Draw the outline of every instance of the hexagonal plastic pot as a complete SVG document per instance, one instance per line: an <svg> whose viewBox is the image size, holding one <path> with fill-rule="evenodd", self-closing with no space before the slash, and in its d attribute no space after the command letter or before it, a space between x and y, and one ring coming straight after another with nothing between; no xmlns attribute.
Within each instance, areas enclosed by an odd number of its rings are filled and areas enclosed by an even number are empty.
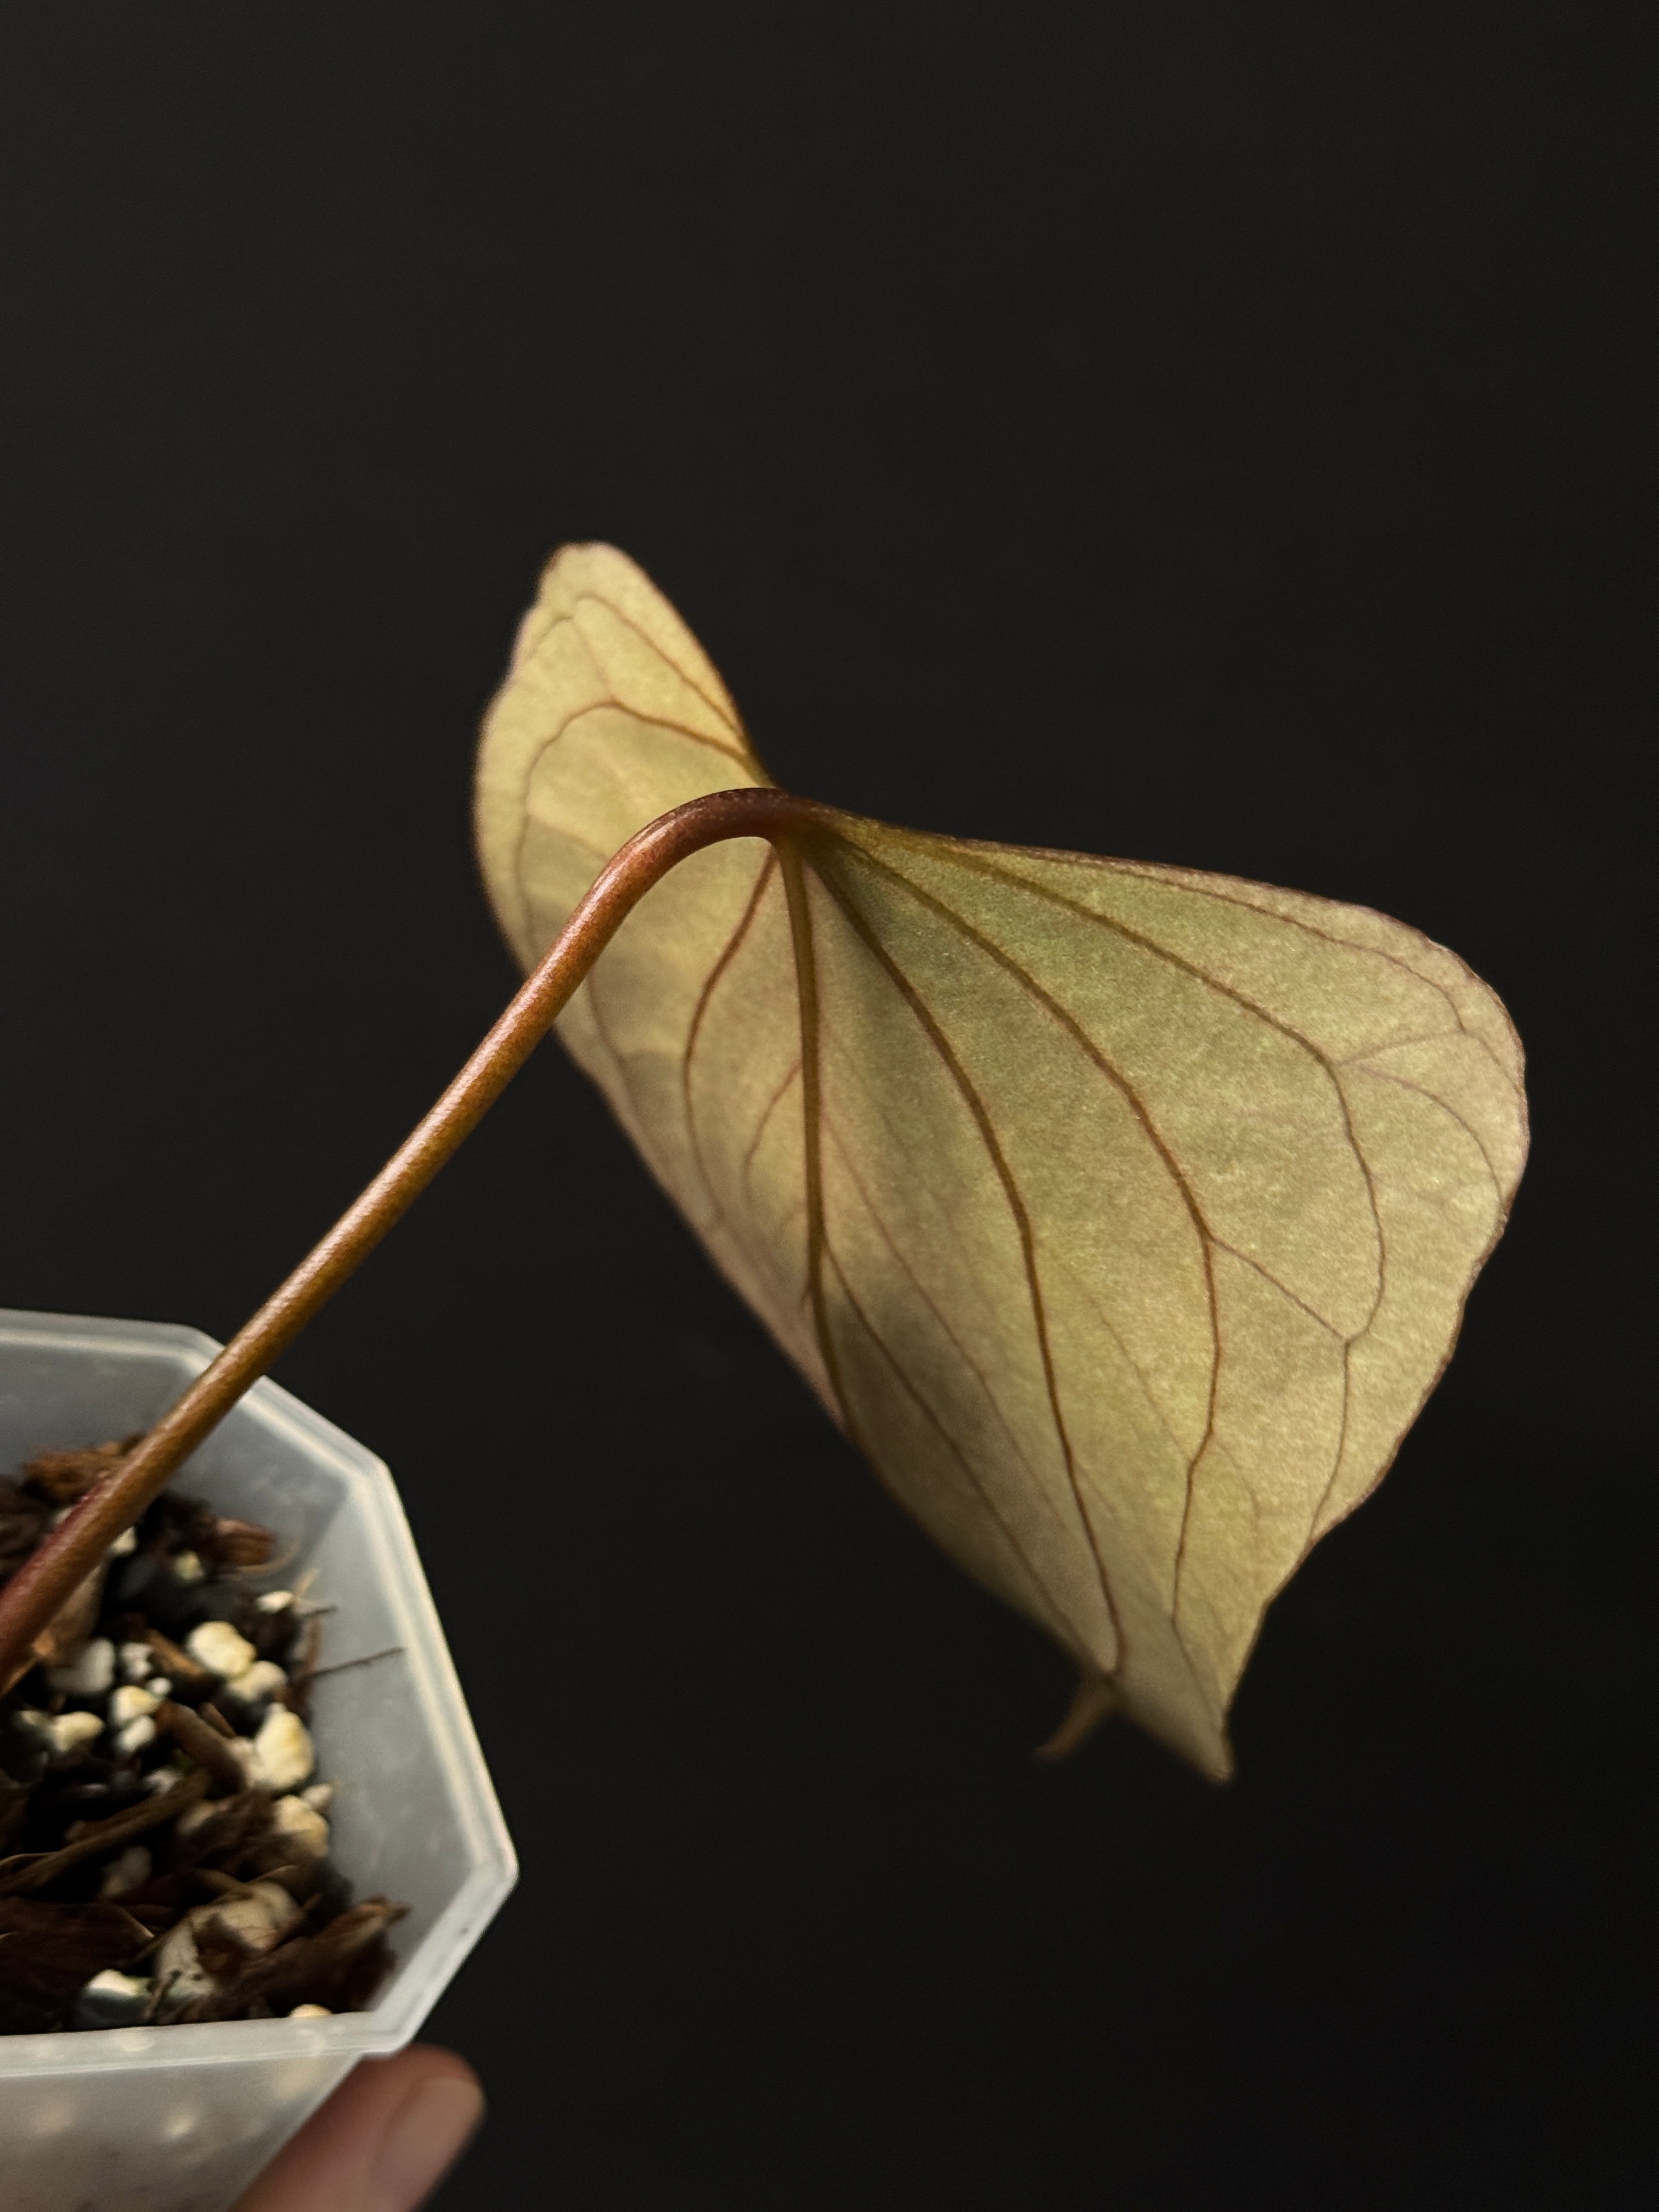
<svg viewBox="0 0 1659 2212"><path fill-rule="evenodd" d="M273 1526L297 1551L284 1577L315 1568L314 1594L338 1608L328 1617L326 1665L392 1650L394 1656L319 1680L313 1712L320 1773L335 1783L332 1856L359 1897L384 1893L410 1908L392 1932L397 1967L370 2010L313 2022L281 2020L0 2038L0 2202L15 2212L222 2212L359 2058L391 2053L408 2043L513 1885L516 1865L394 1486L381 1462L278 1386L260 1381L175 1478L223 1511ZM39 1450L125 1435L150 1425L220 1347L185 1327L0 1311L0 1471L10 1471Z"/></svg>

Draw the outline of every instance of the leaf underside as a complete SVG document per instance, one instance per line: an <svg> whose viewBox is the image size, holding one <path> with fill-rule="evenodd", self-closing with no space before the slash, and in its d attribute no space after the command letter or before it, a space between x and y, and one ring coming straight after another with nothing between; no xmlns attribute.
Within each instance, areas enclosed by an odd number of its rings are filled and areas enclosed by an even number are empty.
<svg viewBox="0 0 1659 2212"><path fill-rule="evenodd" d="M1449 1358L1469 1285L1500 1231L1526 1154L1521 1049L1498 998L1450 952L1379 913L1214 874L924 836L838 814L781 846L732 841L687 860L641 900L561 1020L562 1034L715 1258L896 1496L967 1571L1048 1630L1130 1715L1212 1776L1230 1771L1226 1710L1267 1603L1316 1540L1375 1486ZM595 544L565 548L550 565L483 731L477 795L481 862L499 920L521 962L534 965L608 856L652 817L702 793L769 782L720 678L675 612L623 555Z"/></svg>

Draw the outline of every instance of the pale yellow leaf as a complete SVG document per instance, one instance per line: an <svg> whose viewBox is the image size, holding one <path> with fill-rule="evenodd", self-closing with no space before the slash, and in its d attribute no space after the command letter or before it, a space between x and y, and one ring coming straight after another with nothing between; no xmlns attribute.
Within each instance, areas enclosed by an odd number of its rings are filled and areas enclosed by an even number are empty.
<svg viewBox="0 0 1659 2212"><path fill-rule="evenodd" d="M561 1020L562 1033L717 1260L898 1498L965 1568L1050 1632L1124 1711L1212 1775L1229 1771L1226 1711L1267 1605L1316 1540L1376 1484L1449 1357L1469 1285L1502 1227L1526 1152L1520 1048L1498 1000L1449 952L1381 914L1225 877L927 836L824 814L781 847L732 841L689 859L641 900ZM606 858L649 819L702 793L768 783L719 675L647 578L612 548L575 546L551 563L483 734L477 801L483 871L506 933L526 967L545 951Z"/></svg>

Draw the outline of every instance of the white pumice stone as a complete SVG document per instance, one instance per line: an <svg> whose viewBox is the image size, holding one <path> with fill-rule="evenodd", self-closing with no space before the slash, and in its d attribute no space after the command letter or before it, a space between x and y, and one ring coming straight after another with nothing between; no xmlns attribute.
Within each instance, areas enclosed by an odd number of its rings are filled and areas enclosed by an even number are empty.
<svg viewBox="0 0 1659 2212"><path fill-rule="evenodd" d="M131 1683L143 1682L151 1673L154 1666L154 1658L149 1645L145 1642L129 1641L121 1643L118 1650L119 1668L123 1680Z"/></svg>
<svg viewBox="0 0 1659 2212"><path fill-rule="evenodd" d="M49 1722L53 1748L59 1753L66 1753L89 1743L104 1732L105 1722L96 1715L83 1711L71 1711Z"/></svg>
<svg viewBox="0 0 1659 2212"><path fill-rule="evenodd" d="M182 1583L193 1584L204 1579L206 1571L198 1555L193 1550L184 1550L173 1555L169 1562L173 1575Z"/></svg>
<svg viewBox="0 0 1659 2212"><path fill-rule="evenodd" d="M118 1727L137 1718L154 1714L162 1699L153 1688L129 1683L115 1689L109 1698L107 1708L108 1717L112 1725Z"/></svg>
<svg viewBox="0 0 1659 2212"><path fill-rule="evenodd" d="M255 1775L260 1784L279 1796L297 1789L307 1780L314 1768L315 1754L312 1737L299 1717L286 1707L277 1706L270 1709L252 1743Z"/></svg>
<svg viewBox="0 0 1659 2212"><path fill-rule="evenodd" d="M273 1615L287 1609L295 1602L294 1592L285 1589L276 1589L261 1595L256 1601L258 1610Z"/></svg>
<svg viewBox="0 0 1659 2212"><path fill-rule="evenodd" d="M185 1641L185 1650L200 1665L228 1680L245 1672L258 1657L254 1647L228 1622L210 1620L191 1631Z"/></svg>
<svg viewBox="0 0 1659 2212"><path fill-rule="evenodd" d="M249 1951L260 1955L274 1948L301 1915L301 1909L280 1883L263 1880L252 1885L245 1894L224 1898L190 1916L198 1924L210 1917L216 1927L232 1936Z"/></svg>
<svg viewBox="0 0 1659 2212"><path fill-rule="evenodd" d="M115 1676L115 1654L112 1641L102 1637L90 1639L72 1662L50 1669L48 1677L54 1689L70 1696L100 1696L108 1690Z"/></svg>
<svg viewBox="0 0 1659 2212"><path fill-rule="evenodd" d="M211 1924L216 1933L230 1937L249 1953L258 1956L272 1949L301 1917L301 1909L279 1883L259 1881L242 1893L198 1906L167 1932L155 1955L156 1981L167 1985L158 2011L161 2018L170 2021L196 1998L211 1994L218 1985L201 1963L197 1934Z"/></svg>
<svg viewBox="0 0 1659 2212"><path fill-rule="evenodd" d="M132 1755L148 1747L155 1739L157 1732L155 1721L147 1715L132 1719L113 1738L114 1748L120 1756Z"/></svg>
<svg viewBox="0 0 1659 2212"><path fill-rule="evenodd" d="M147 1979L111 1969L98 1972L79 1992L75 2010L76 2025L84 2028L112 2028L133 2025L142 2021L148 2008L153 1984Z"/></svg>
<svg viewBox="0 0 1659 2212"><path fill-rule="evenodd" d="M298 1796L289 1795L277 1798L272 1808L272 1829L283 1841L309 1856L323 1857L327 1854L330 1840L329 1824L321 1813Z"/></svg>
<svg viewBox="0 0 1659 2212"><path fill-rule="evenodd" d="M149 1879L153 1863L150 1851L143 1844L134 1844L123 1851L104 1870L99 1892L100 1899L117 1898L138 1888Z"/></svg>
<svg viewBox="0 0 1659 2212"><path fill-rule="evenodd" d="M335 1792L332 1784L324 1782L312 1784L299 1794L305 1802L320 1814L327 1814L331 1805Z"/></svg>
<svg viewBox="0 0 1659 2212"><path fill-rule="evenodd" d="M109 1556L113 1557L127 1556L136 1550L137 1540L136 1528L129 1528L109 1546Z"/></svg>
<svg viewBox="0 0 1659 2212"><path fill-rule="evenodd" d="M252 1664L228 1680L226 1686L238 1698L249 1705L263 1704L287 1684L288 1677L285 1669L272 1662L257 1659Z"/></svg>
<svg viewBox="0 0 1659 2212"><path fill-rule="evenodd" d="M164 2021L170 2021L194 2000L212 1994L217 1984L201 1963L192 1923L199 1916L192 1912L167 1932L155 1956L155 1977L162 1991L157 2014Z"/></svg>
<svg viewBox="0 0 1659 2212"><path fill-rule="evenodd" d="M292 2008L286 2016L290 2019L312 2020L332 2017L331 2008L316 2003L302 2003Z"/></svg>

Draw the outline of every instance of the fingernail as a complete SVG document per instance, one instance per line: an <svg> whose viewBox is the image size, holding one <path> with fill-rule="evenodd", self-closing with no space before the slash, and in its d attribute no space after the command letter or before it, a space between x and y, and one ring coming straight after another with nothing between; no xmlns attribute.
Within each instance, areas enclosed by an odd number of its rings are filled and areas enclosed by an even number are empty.
<svg viewBox="0 0 1659 2212"><path fill-rule="evenodd" d="M416 2087L392 2118L376 2154L371 2169L366 2212L412 2212L452 2165L482 2118L484 2100L476 2083L452 2075L429 2079Z"/></svg>

